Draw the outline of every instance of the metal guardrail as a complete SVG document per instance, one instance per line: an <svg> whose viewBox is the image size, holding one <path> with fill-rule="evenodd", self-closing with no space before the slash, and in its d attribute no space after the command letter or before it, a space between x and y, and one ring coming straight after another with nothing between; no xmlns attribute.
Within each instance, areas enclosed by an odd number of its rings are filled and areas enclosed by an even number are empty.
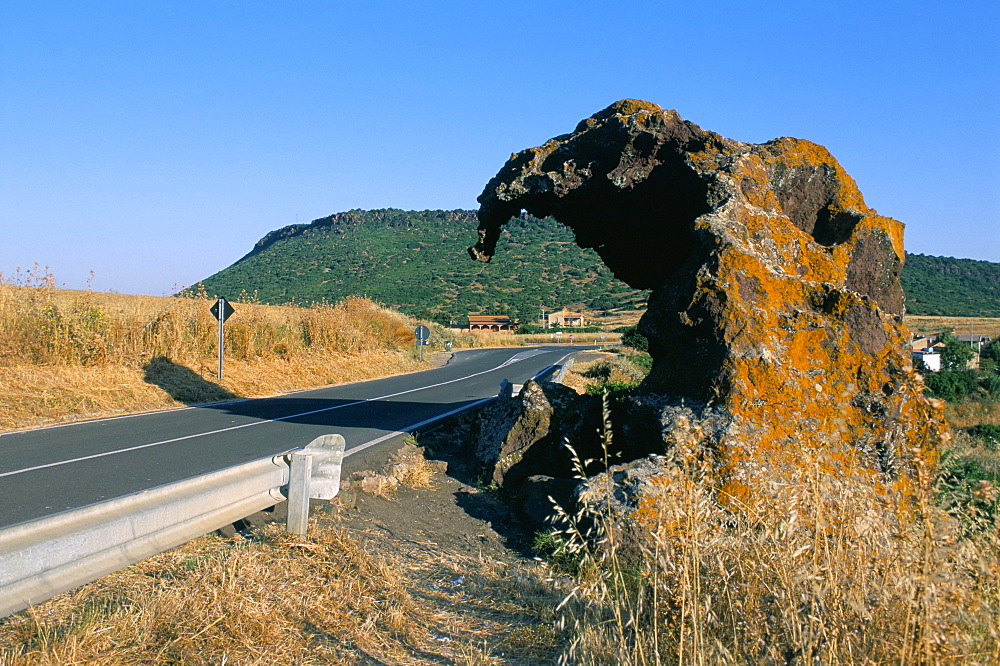
<svg viewBox="0 0 1000 666"><path fill-rule="evenodd" d="M304 535L308 521L309 499L332 499L339 491L345 442L341 435L325 435L314 440L306 448L257 460L59 514L0 529L0 618L8 615L232 523L289 498L288 531Z"/></svg>
<svg viewBox="0 0 1000 666"><path fill-rule="evenodd" d="M564 359L564 361L558 365L556 370L553 376L552 381L559 383L563 381L567 372L572 366L574 363L574 358L571 356Z"/></svg>

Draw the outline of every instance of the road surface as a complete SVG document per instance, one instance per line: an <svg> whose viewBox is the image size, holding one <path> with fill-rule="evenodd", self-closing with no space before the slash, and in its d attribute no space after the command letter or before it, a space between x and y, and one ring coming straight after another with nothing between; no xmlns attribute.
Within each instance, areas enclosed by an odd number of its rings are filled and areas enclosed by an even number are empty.
<svg viewBox="0 0 1000 666"><path fill-rule="evenodd" d="M339 433L345 437L348 457L424 426L497 395L503 378L518 385L547 370L583 346L547 346L535 348L459 350L446 366L423 372L301 392L265 399L243 400L143 414L116 417L0 434L0 528L157 486L303 446L322 434Z"/></svg>

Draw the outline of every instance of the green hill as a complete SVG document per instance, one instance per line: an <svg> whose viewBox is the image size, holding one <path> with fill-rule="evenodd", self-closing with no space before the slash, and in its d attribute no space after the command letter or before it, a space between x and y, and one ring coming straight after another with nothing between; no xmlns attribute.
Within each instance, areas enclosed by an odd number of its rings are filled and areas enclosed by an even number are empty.
<svg viewBox="0 0 1000 666"><path fill-rule="evenodd" d="M594 251L577 248L572 231L554 220L527 216L510 221L498 245L496 260L490 264L473 262L464 249L475 242L477 222L474 211L408 211L386 209L371 211L354 210L269 232L245 257L201 283L210 295L224 295L233 299L254 297L264 303L335 301L350 295L364 295L407 313L447 323L460 322L467 313L509 314L525 322L537 321L540 309L548 311L564 307L602 311L619 308L643 309L648 292L633 289L613 277ZM1000 316L1000 263L909 254L903 276L909 314Z"/></svg>
<svg viewBox="0 0 1000 666"><path fill-rule="evenodd" d="M1000 263L968 259L908 254L902 277L903 288L907 298L906 305L908 314L919 315L938 315L1000 317Z"/></svg>
<svg viewBox="0 0 1000 666"><path fill-rule="evenodd" d="M465 249L476 241L477 220L474 211L407 211L389 209L370 211L354 210L268 233L245 257L201 283L210 295L222 294L233 299L255 295L263 303L334 301L350 295L364 295L409 314L448 323L461 322L468 313L509 314L523 322L538 321L540 309L550 311L564 307L603 310L625 307L636 309L644 308L648 292L633 289L613 277L594 251L581 249L575 244L572 231L553 220L528 217L512 220L498 247L497 259L488 265L471 260Z"/></svg>

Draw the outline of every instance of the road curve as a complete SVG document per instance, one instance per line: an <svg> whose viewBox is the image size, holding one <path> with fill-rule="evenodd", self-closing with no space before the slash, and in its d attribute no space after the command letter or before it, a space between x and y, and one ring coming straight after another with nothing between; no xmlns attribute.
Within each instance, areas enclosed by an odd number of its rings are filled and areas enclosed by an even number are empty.
<svg viewBox="0 0 1000 666"><path fill-rule="evenodd" d="M415 431L496 395L502 378L519 384L545 371L583 347L548 346L511 349L484 349L457 351L448 365L423 372L294 393L272 398L234 401L166 411L116 417L0 434L0 528L157 486L303 446L319 435L336 432L346 437L348 457L407 432Z"/></svg>

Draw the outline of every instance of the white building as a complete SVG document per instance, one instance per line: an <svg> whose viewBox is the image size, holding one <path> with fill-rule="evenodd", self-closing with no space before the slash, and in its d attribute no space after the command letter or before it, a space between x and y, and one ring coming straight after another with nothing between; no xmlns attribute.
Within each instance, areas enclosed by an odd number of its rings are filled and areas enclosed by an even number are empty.
<svg viewBox="0 0 1000 666"><path fill-rule="evenodd" d="M936 350L932 348L926 348L919 350L914 350L912 354L914 362L919 361L930 371L939 372L941 369L941 354Z"/></svg>
<svg viewBox="0 0 1000 666"><path fill-rule="evenodd" d="M547 316L548 327L558 326L573 327L585 327L586 323L582 314L577 312L573 312L564 307L559 311L551 313Z"/></svg>

